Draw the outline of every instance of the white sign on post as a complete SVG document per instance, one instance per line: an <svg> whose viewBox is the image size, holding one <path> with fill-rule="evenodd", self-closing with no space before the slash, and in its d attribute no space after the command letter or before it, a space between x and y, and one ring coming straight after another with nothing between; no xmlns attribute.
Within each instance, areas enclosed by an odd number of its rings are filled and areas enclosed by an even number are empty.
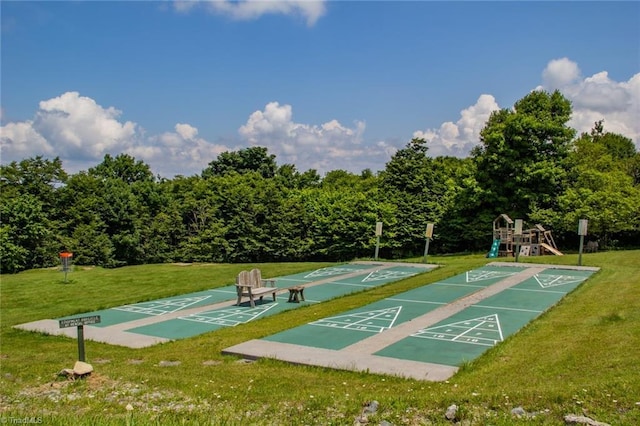
<svg viewBox="0 0 640 426"><path fill-rule="evenodd" d="M514 235L522 235L523 224L523 220L521 219L517 219L515 220Z"/></svg>
<svg viewBox="0 0 640 426"><path fill-rule="evenodd" d="M578 235L582 236L586 236L587 234L587 230L588 220L586 219L580 219L579 222L578 231Z"/></svg>
<svg viewBox="0 0 640 426"><path fill-rule="evenodd" d="M383 223L381 222L377 222L376 225L376 236L381 236L382 234L382 229Z"/></svg>

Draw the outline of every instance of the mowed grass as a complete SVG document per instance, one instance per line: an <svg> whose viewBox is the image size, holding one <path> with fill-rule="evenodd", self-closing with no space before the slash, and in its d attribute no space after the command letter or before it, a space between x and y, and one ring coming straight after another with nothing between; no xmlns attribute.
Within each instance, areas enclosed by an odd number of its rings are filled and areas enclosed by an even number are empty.
<svg viewBox="0 0 640 426"><path fill-rule="evenodd" d="M88 379L69 382L56 377L59 370L72 367L77 357L77 340L16 330L13 325L46 318L52 318L228 285L240 270L258 265L266 277L290 274L331 265L326 263L242 265L146 265L117 269L77 268L64 284L62 273L53 269L3 275L0 292L0 417L6 423L27 419L61 425L110 424L281 425L316 424L352 425L368 401L378 400L379 410L368 416L369 424L391 423L396 425L449 424L443 415L450 404L458 404L458 419L471 425L564 424L564 414L584 415L614 425L640 425L640 251L621 251L582 255L583 265L601 267L600 271L527 327L467 365L447 382L432 383L379 375L292 365L268 359L251 363L221 354L224 348L361 306L478 267L492 260L480 255L429 257L429 262L442 266L436 270L361 293L286 312L241 325L140 350L86 341L87 360L96 370ZM520 261L577 265L578 255L524 258ZM510 411L520 405L529 415L517 418ZM180 365L164 366L166 362L180 361Z"/></svg>

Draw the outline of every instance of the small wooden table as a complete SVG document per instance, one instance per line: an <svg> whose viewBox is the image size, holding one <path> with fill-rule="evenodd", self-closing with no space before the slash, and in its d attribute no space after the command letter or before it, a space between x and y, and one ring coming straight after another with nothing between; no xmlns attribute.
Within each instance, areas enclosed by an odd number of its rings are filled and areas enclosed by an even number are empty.
<svg viewBox="0 0 640 426"><path fill-rule="evenodd" d="M304 295L304 286L295 286L289 288L289 295L288 302L292 302L299 303L301 299L303 301L305 300Z"/></svg>

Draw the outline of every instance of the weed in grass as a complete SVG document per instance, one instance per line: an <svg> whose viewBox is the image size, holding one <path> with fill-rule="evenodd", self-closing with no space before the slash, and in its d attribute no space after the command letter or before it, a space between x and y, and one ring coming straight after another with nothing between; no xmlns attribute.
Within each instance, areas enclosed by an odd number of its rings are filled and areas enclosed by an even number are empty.
<svg viewBox="0 0 640 426"><path fill-rule="evenodd" d="M607 324L613 323L617 323L624 320L624 318L618 313L611 313L604 316L600 317L600 324L606 325Z"/></svg>

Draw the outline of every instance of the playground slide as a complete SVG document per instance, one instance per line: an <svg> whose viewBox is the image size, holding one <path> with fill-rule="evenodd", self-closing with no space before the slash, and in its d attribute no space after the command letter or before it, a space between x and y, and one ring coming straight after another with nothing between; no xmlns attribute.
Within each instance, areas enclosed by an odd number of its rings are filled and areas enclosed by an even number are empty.
<svg viewBox="0 0 640 426"><path fill-rule="evenodd" d="M560 251L545 243L541 243L540 246L544 248L546 250L550 252L555 255L561 256L564 254L560 252Z"/></svg>
<svg viewBox="0 0 640 426"><path fill-rule="evenodd" d="M498 257L498 251L500 243L500 239L495 239L492 244L492 246L490 252L485 256L488 258L494 258Z"/></svg>

